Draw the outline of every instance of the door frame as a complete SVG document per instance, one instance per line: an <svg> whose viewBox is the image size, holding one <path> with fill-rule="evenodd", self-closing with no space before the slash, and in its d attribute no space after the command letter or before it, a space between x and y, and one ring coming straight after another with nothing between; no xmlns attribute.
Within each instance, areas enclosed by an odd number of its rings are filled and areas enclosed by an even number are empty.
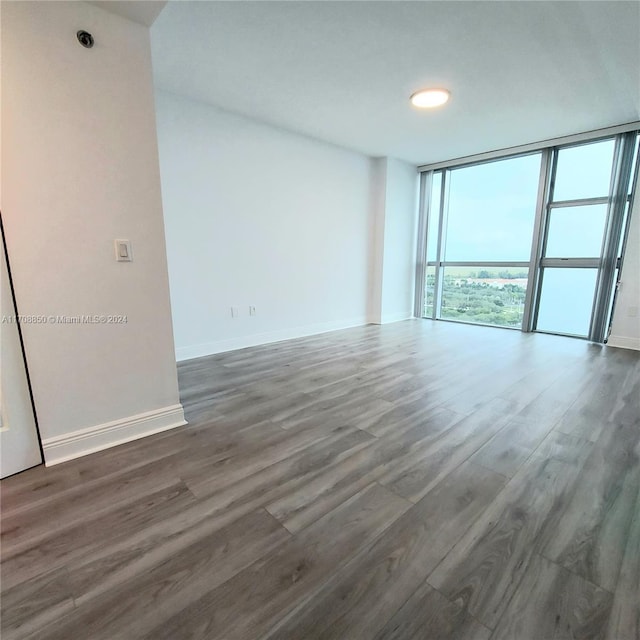
<svg viewBox="0 0 640 640"><path fill-rule="evenodd" d="M0 233L4 255L8 278L10 295L16 319L16 326L21 356L24 367L26 381L30 406L33 417L40 457L40 463L26 468L32 468L44 464L45 458L38 418L34 397L22 329L20 319L20 315L15 293L15 288L9 256L2 212L0 209ZM7 476L3 478L10 477L27 469L23 469Z"/></svg>

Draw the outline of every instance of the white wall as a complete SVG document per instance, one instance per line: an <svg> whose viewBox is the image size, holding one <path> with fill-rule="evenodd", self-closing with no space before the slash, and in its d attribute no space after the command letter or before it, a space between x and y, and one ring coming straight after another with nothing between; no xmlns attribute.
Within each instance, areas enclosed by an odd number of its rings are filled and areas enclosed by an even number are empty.
<svg viewBox="0 0 640 640"><path fill-rule="evenodd" d="M369 285L368 318L371 323L382 324L382 308L384 261L385 225L387 178L387 157L379 157L372 160L373 169L372 180L372 210L371 241L372 251L371 274Z"/></svg>
<svg viewBox="0 0 640 640"><path fill-rule="evenodd" d="M612 346L622 347L640 350L640 191L640 184L636 184L635 189L636 196L632 213L622 273L621 282L613 318L611 333L608 344Z"/></svg>
<svg viewBox="0 0 640 640"><path fill-rule="evenodd" d="M382 322L391 322L413 317L416 257L418 188L419 177L416 167L393 158L386 158L386 178L383 273L382 288Z"/></svg>
<svg viewBox="0 0 640 640"><path fill-rule="evenodd" d="M19 310L24 315L126 314L127 324L92 325L24 324L24 334L37 411L48 463L53 462L184 422L179 403L173 345L159 177L148 28L81 2L4 2L2 8L2 209ZM127 238L133 242L134 263L115 262L114 238ZM91 51L81 47L74 36L80 27L92 32L97 42Z"/></svg>
<svg viewBox="0 0 640 640"><path fill-rule="evenodd" d="M375 245L372 286L370 301L370 317L372 322L379 324L412 318L413 314L416 260L418 191L419 177L416 167L396 159L385 157L375 159L374 209L376 220Z"/></svg>
<svg viewBox="0 0 640 640"><path fill-rule="evenodd" d="M365 156L274 128L159 90L156 99L160 160L176 350L180 359L366 323L372 249L372 161ZM240 317L232 319L231 306L238 306ZM256 306L256 316L249 316L249 305Z"/></svg>

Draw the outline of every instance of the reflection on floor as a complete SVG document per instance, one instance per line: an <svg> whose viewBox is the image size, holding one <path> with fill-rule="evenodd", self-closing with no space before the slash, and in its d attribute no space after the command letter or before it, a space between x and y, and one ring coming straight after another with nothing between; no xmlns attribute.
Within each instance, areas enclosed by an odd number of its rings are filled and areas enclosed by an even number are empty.
<svg viewBox="0 0 640 640"><path fill-rule="evenodd" d="M2 638L105 640L206 638L210 639L419 638L493 639L602 638L625 640L638 637L640 613L640 354L557 337L439 322L415 320L384 326L368 326L208 357L180 364L180 387L190 425L48 469L36 468L2 482Z"/></svg>

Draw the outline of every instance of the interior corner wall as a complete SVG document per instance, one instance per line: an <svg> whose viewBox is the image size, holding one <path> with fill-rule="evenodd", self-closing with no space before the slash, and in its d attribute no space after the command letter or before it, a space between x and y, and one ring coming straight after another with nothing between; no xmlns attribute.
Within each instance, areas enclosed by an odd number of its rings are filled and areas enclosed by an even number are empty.
<svg viewBox="0 0 640 640"><path fill-rule="evenodd" d="M372 253L372 160L366 156L285 131L159 89L156 94L158 136L176 353L179 360L342 328L366 324ZM232 308L237 308L238 316L232 318Z"/></svg>
<svg viewBox="0 0 640 640"><path fill-rule="evenodd" d="M376 324L383 324L382 314L384 263L385 226L387 180L387 168L388 162L386 157L372 159L373 172L372 177L372 212L371 241L372 253L368 316L369 322Z"/></svg>
<svg viewBox="0 0 640 640"><path fill-rule="evenodd" d="M419 175L415 166L393 158L386 157L375 159L376 180L378 184L375 194L374 212L376 216L375 265L374 289L371 296L372 306L370 317L372 322L380 324L413 318L417 231L418 193Z"/></svg>
<svg viewBox="0 0 640 640"><path fill-rule="evenodd" d="M640 350L640 183L640 176L636 176L635 195L621 277L621 282L615 307L610 336L607 345Z"/></svg>
<svg viewBox="0 0 640 640"><path fill-rule="evenodd" d="M2 212L19 313L34 319L22 323L27 359L47 464L53 463L184 423L178 392L172 332L155 123L149 29L84 2L3 2L2 14ZM114 239L130 239L134 262L115 262ZM78 43L75 32L82 27L93 34L96 46L87 50ZM84 316L97 316L97 323L72 320ZM101 321L108 316L120 316L124 321Z"/></svg>
<svg viewBox="0 0 640 640"><path fill-rule="evenodd" d="M414 299L417 231L418 194L419 174L415 166L393 158L386 158L385 214L384 219L384 248L382 290L382 323L392 322L413 317Z"/></svg>

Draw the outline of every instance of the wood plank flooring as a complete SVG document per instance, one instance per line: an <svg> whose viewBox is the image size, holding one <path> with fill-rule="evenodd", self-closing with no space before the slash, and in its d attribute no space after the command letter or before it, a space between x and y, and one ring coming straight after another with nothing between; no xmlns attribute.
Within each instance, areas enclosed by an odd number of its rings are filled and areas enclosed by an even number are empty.
<svg viewBox="0 0 640 640"><path fill-rule="evenodd" d="M565 639L639 640L640 636L640 354L559 337L438 322L415 320L383 326L367 326L192 360L179 365L181 396L190 425L50 468L38 467L2 481L1 639L5 640L179 640L183 639L222 640L538 640Z"/></svg>

